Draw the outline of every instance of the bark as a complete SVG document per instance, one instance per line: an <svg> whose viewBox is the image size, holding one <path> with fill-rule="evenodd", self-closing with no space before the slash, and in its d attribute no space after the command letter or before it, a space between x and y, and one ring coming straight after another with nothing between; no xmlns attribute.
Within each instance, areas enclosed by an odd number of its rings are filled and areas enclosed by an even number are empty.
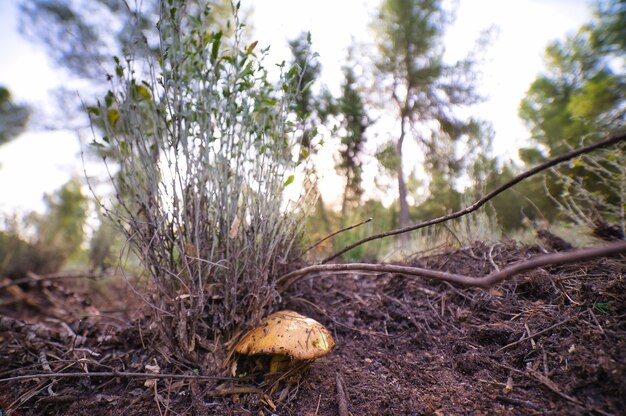
<svg viewBox="0 0 626 416"><path fill-rule="evenodd" d="M346 226L348 222L348 212L349 194L351 189L352 183L351 175L349 169L346 173L346 183L343 196L341 210L341 220L340 224L342 228Z"/></svg>
<svg viewBox="0 0 626 416"><path fill-rule="evenodd" d="M400 227L405 227L410 224L409 219L407 197L407 189L403 171L403 154L402 149L405 136L405 126L406 122L404 116L401 121L401 133L397 143L396 152L398 159L398 169L397 173L399 197L399 213ZM405 238L409 238L406 235Z"/></svg>

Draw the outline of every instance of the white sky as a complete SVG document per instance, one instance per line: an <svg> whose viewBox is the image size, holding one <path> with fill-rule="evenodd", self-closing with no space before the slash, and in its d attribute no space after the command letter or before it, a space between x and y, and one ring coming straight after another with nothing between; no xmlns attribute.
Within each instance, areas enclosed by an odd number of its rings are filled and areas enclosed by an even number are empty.
<svg viewBox="0 0 626 416"><path fill-rule="evenodd" d="M517 150L529 134L517 116L517 108L529 85L541 70L543 51L548 42L573 32L591 18L591 0L460 0L456 21L447 34L447 49L451 56L460 58L472 47L481 30L494 26L499 27L499 35L486 52L487 63L482 69L484 80L481 91L489 100L475 109L476 115L493 122L496 133L495 154L514 158ZM368 25L380 1L374 0L255 0L253 16L254 37L263 46L272 45L268 64L290 59L286 39L292 39L303 31L311 31L314 49L319 53L323 69L321 82L336 91L341 81L341 68L352 40L367 42ZM81 177L83 170L79 155L80 148L76 136L69 132L29 131L0 149L0 215L18 209L42 209L41 196L59 187L73 176ZM34 108L51 104L50 90L62 83L63 78L52 70L43 50L22 39L17 31L17 0L0 0L0 84L9 88L15 100L31 104ZM332 170L332 156L326 155L325 166ZM323 190L332 191L327 185Z"/></svg>

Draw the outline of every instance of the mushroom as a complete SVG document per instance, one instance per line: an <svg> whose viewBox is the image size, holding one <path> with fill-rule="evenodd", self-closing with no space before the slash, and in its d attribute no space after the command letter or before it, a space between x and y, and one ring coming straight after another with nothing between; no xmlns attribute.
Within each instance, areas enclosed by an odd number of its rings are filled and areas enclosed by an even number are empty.
<svg viewBox="0 0 626 416"><path fill-rule="evenodd" d="M329 331L317 321L290 310L283 310L270 315L257 327L247 332L235 347L234 351L245 356L267 355L271 357L269 368L269 373L275 373L283 370L291 364L305 361L311 361L326 354L334 347L335 343Z"/></svg>

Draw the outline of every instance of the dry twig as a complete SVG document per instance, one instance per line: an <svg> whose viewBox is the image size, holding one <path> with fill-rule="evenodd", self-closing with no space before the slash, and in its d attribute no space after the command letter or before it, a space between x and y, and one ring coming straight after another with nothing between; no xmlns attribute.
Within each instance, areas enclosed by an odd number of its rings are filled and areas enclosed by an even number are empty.
<svg viewBox="0 0 626 416"><path fill-rule="evenodd" d="M535 337L543 334L555 328L571 321L574 318L568 318L551 326L542 330L532 334L527 329L527 336L523 336L518 340L508 344L497 350L496 352L499 352L509 348L525 341L529 339L533 339Z"/></svg>
<svg viewBox="0 0 626 416"><path fill-rule="evenodd" d="M350 416L348 408L348 400L347 393L345 389L345 384L341 375L338 371L336 374L336 387L337 391L338 411L339 416Z"/></svg>
<svg viewBox="0 0 626 416"><path fill-rule="evenodd" d="M229 377L194 375L178 374L170 374L166 373L160 374L150 373L122 372L112 371L110 372L92 372L86 373L82 372L64 373L43 373L22 375L4 378L0 378L0 383L4 382L36 379L73 378L106 377L142 378L151 379L183 379L201 381L213 381L217 380L224 381L233 381L239 379Z"/></svg>

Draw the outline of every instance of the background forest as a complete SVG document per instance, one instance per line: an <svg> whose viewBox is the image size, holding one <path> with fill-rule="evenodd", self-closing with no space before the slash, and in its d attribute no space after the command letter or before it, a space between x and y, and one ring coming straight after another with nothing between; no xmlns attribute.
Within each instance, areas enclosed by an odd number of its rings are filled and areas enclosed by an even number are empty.
<svg viewBox="0 0 626 416"><path fill-rule="evenodd" d="M288 42L292 55L285 68L297 68L306 87L289 110L303 123L298 127L307 156L318 169L318 177L329 173L328 153L334 165L332 197L321 193L303 234L311 243L338 229L371 218L372 222L346 232L316 248L318 258L372 233L402 226L455 211L522 170L573 147L596 140L598 133L617 131L623 126L624 108L624 4L616 0L596 3L592 20L576 32L545 46L545 70L535 78L519 108L519 116L529 128L531 139L520 148L517 162L492 155L494 133L489 120L471 117L473 105L485 99L479 88L481 63L495 30L489 27L466 57L451 63L445 54L444 35L454 18L454 5L426 2L414 9L410 2L385 2L369 24L375 48L367 48L356 41L345 58L340 91L333 93L319 81L322 60L316 54L315 41L304 33ZM543 176L523 182L472 217L403 240L369 243L345 254L345 260L386 259L444 244L466 244L476 240L494 241L505 237L526 240L534 228L550 225L574 241L585 242L580 229L570 230L573 225L594 229L614 227L624 233L623 154L609 151L591 158L583 158ZM45 118L44 111L13 100L6 86L0 92L2 118L0 144L15 140L30 125L54 129L72 127L83 143L91 142L91 130L85 130L86 108L109 89L107 80L116 69L112 56L122 56L138 39L133 24L146 31L155 20L157 3L146 3L139 16L116 3L96 2L86 9L78 2L52 1L30 1L20 3L20 26L25 37L45 47L53 61L73 78L79 90L60 90L56 94L60 114ZM28 258L41 258L37 272L50 272L63 267L101 269L117 264L122 240L100 213L83 178L78 177L45 198L45 213L4 213L0 262L5 271L19 270ZM217 31L231 16L230 2L214 3L212 24ZM88 164L105 155L83 145ZM253 22L254 8L243 4L242 20ZM156 53L154 39L146 38L145 54ZM103 174L91 178L91 186L102 190ZM254 24L244 35L254 40ZM326 162L319 163L317 153L326 153ZM226 29L223 37L234 36ZM93 16L107 16L94 22Z"/></svg>

